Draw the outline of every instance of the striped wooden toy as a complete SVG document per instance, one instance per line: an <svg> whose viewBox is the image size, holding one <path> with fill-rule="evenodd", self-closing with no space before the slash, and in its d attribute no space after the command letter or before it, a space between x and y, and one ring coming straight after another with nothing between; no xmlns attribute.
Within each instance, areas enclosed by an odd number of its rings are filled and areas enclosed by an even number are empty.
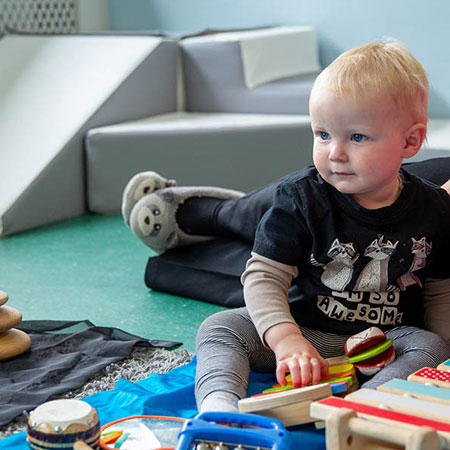
<svg viewBox="0 0 450 450"><path fill-rule="evenodd" d="M438 366L437 368L440 370L445 371L450 371L450 358L439 365Z"/></svg>
<svg viewBox="0 0 450 450"><path fill-rule="evenodd" d="M312 403L310 411L312 417L326 421L326 447L333 450L386 449L398 448L391 445L398 445L408 450L438 450L444 448L450 448L450 425L448 421L443 422L368 405L336 397L330 397Z"/></svg>
<svg viewBox="0 0 450 450"><path fill-rule="evenodd" d="M380 391L394 393L398 395L410 396L414 398L417 398L439 403L450 405L450 390L444 389L434 386L427 385L399 379L394 379L376 388Z"/></svg>
<svg viewBox="0 0 450 450"><path fill-rule="evenodd" d="M445 371L429 367L425 367L421 369L408 376L407 380L419 383L427 384L431 384L437 386L441 388L450 389L450 371Z"/></svg>
<svg viewBox="0 0 450 450"><path fill-rule="evenodd" d="M367 405L371 405L381 407L386 407L393 411L401 412L440 421L450 421L450 405L439 404L420 399L379 391L372 389L360 389L344 397L346 400L353 401Z"/></svg>
<svg viewBox="0 0 450 450"><path fill-rule="evenodd" d="M450 360L441 363L437 368L425 367L409 375L407 380L394 379L378 387L377 390L361 389L349 394L343 399L336 397L331 397L311 403L310 414L314 419L326 419L327 447L337 450L378 449L391 449L393 444L409 450L438 450L444 448L450 449L450 369Z"/></svg>

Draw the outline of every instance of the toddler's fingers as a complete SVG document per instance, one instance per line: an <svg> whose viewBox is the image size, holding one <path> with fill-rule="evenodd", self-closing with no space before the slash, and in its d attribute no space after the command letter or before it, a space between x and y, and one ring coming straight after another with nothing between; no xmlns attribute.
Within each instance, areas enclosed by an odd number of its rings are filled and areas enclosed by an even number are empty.
<svg viewBox="0 0 450 450"><path fill-rule="evenodd" d="M289 368L286 363L282 362L277 365L276 372L276 378L279 384L283 386L287 385L286 378L286 372L290 371L289 370Z"/></svg>
<svg viewBox="0 0 450 450"><path fill-rule="evenodd" d="M321 378L321 367L320 362L318 358L311 358L310 363L311 361L311 374L312 372L311 383L314 385L319 383Z"/></svg>
<svg viewBox="0 0 450 450"><path fill-rule="evenodd" d="M323 358L319 356L318 358L320 366L320 372L321 376L325 377L328 376L329 370L329 365L327 361Z"/></svg>
<svg viewBox="0 0 450 450"><path fill-rule="evenodd" d="M295 388L300 387L301 385L301 371L300 367L299 362L296 358L291 358L288 363L290 375L291 375L291 380L294 387Z"/></svg>
<svg viewBox="0 0 450 450"><path fill-rule="evenodd" d="M312 372L312 366L310 358L302 357L300 360L301 382L301 386L306 386L311 382Z"/></svg>

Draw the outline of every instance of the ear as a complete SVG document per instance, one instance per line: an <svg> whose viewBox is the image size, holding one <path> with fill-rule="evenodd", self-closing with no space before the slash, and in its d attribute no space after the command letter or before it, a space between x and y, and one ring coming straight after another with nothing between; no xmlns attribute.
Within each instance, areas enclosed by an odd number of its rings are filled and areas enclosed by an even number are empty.
<svg viewBox="0 0 450 450"><path fill-rule="evenodd" d="M420 149L422 145L426 135L427 128L425 124L420 123L416 123L406 130L405 136L404 158L409 158L415 155Z"/></svg>

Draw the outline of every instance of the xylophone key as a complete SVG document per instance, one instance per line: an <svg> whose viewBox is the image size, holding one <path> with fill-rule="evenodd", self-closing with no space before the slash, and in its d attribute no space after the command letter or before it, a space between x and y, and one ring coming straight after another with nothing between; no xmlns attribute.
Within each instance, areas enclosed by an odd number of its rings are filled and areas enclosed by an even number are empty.
<svg viewBox="0 0 450 450"><path fill-rule="evenodd" d="M224 445L224 443L220 442L222 443L217 444L214 449L215 450L228 450L228 446Z"/></svg>
<svg viewBox="0 0 450 450"><path fill-rule="evenodd" d="M440 388L450 389L450 372L428 367L425 367L421 369L408 376L407 379L409 381L426 384L434 385Z"/></svg>
<svg viewBox="0 0 450 450"><path fill-rule="evenodd" d="M450 371L450 359L449 359L438 365L437 369L444 371Z"/></svg>

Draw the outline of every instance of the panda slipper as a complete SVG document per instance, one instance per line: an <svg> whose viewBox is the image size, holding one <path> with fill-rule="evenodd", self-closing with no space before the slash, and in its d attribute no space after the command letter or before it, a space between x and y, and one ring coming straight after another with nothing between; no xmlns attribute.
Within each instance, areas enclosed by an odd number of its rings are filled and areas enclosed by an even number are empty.
<svg viewBox="0 0 450 450"><path fill-rule="evenodd" d="M175 186L177 181L170 179L166 179L159 174L153 171L145 171L147 172L142 172L135 175L130 179L125 188L122 197L122 205L121 207L122 215L127 226L130 226L130 215L133 208L138 201L146 195L148 195L159 189Z"/></svg>
<svg viewBox="0 0 450 450"><path fill-rule="evenodd" d="M179 205L183 203L186 199L194 197L202 197L215 198L223 200L239 198L244 195L242 192L214 187L170 187L156 190L152 193L144 196L138 201L132 209L130 217L130 227L134 234L145 244L159 254L163 253L168 249L183 245L191 244L212 238L207 236L194 235L188 234L181 230L176 221L176 215Z"/></svg>

